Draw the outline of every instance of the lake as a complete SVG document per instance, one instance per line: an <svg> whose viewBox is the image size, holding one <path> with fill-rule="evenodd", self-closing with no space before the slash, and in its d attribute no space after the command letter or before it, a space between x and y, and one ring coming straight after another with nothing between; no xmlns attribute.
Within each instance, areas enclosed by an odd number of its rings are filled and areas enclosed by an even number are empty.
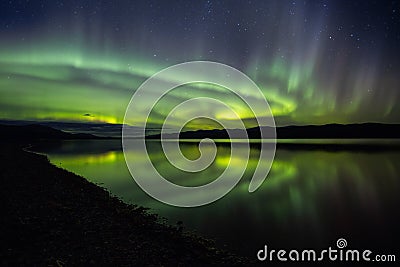
<svg viewBox="0 0 400 267"><path fill-rule="evenodd" d="M349 247L355 247L378 250L385 253L394 253L397 247L400 195L400 150L390 149L390 141L383 142L388 149L332 149L327 149L323 146L311 149L304 145L298 148L278 146L271 170L267 178L259 189L253 193L248 192L248 185L258 159L258 149L257 144L251 146L250 157L245 174L237 186L223 198L205 206L194 208L181 208L169 206L155 200L142 191L131 177L125 162L120 140L82 140L78 141L66 141L42 144L35 147L35 151L45 153L53 164L78 174L103 187L127 202L150 208L150 211L168 219L168 223L173 225L182 220L186 231L193 231L206 237L214 239L219 246L224 246L234 252L254 258L258 250L266 244L277 249L334 247L338 238L346 238ZM207 169L200 173L188 173L177 170L170 165L161 151L158 141L148 142L149 154L154 166L170 180L182 185L191 186L209 183L221 174L229 162L230 156L230 147L227 141L217 143L218 152L214 161ZM183 155L193 159L199 156L198 143L187 140L180 145ZM232 164L239 167L247 162L238 154L231 159ZM139 165L143 160L143 155L133 155ZM336 143L331 140L313 141L313 143ZM296 143L296 140L286 140L281 143ZM378 141L364 140L363 143L375 143ZM350 140L341 142L354 143L358 140Z"/></svg>

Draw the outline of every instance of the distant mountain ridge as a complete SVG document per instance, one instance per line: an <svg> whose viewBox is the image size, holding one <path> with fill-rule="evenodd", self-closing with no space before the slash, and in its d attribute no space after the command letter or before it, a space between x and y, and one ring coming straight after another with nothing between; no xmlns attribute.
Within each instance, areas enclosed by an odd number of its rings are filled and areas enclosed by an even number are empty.
<svg viewBox="0 0 400 267"><path fill-rule="evenodd" d="M340 124L315 125L297 126L292 126L276 127L276 138L283 139L304 139L329 138L333 139L356 138L400 138L400 124L361 123L363 124L348 124L344 125ZM185 139L201 139L205 138L220 139L228 139L229 137L226 130L200 130L196 131L181 132L178 138ZM258 127L246 129L249 139L260 139L260 128ZM231 138L239 138L243 136L243 130L233 129ZM263 138L269 138L274 137L270 132L274 129L270 127L263 127L263 132L268 134ZM159 134L146 137L150 139L156 139L160 138ZM174 138L175 135L170 134L166 134L165 138Z"/></svg>
<svg viewBox="0 0 400 267"><path fill-rule="evenodd" d="M296 126L292 126L276 127L276 137L280 139L309 139L326 138L335 139L368 138L400 138L400 124L361 123L363 124L349 124L345 125L339 124ZM4 125L0 124L0 138L5 139L16 139L21 138L25 140L48 139L60 140L65 139L104 139L109 137L101 137L87 133L70 133L47 126L37 124L23 125ZM228 139L229 137L226 130L202 130L181 132L178 138L185 139L201 139L205 138L218 139ZM260 139L260 131L258 127L246 129L246 131L249 139ZM231 139L239 138L243 138L243 130L233 129ZM267 134L272 133L273 128L269 127L263 127L267 135L263 138L272 138L273 134ZM160 134L145 136L149 139L160 139ZM176 138L175 134L165 134L166 138Z"/></svg>
<svg viewBox="0 0 400 267"><path fill-rule="evenodd" d="M100 139L102 138L91 134L81 133L69 133L46 126L35 124L29 125L23 125L19 126L13 125L0 125L0 139L21 139L26 141L29 140L45 139L49 140L78 139Z"/></svg>
<svg viewBox="0 0 400 267"><path fill-rule="evenodd" d="M122 132L123 124L114 124L102 122L82 122L60 121L45 121L23 120L0 120L0 125L12 125L16 126L37 125L41 125L45 126L65 132L70 133L85 133L107 138L121 138ZM142 131L141 127L129 126L130 132L133 133L133 136L138 137L142 136ZM161 132L157 129L153 129L149 128L145 131L150 134L157 134Z"/></svg>
<svg viewBox="0 0 400 267"><path fill-rule="evenodd" d="M15 125L13 126L40 125L45 126L65 132L70 133L84 133L91 134L102 137L121 137L122 128L122 124L112 124L108 123L92 122L88 123L84 122L47 121L20 120L0 120L0 125Z"/></svg>

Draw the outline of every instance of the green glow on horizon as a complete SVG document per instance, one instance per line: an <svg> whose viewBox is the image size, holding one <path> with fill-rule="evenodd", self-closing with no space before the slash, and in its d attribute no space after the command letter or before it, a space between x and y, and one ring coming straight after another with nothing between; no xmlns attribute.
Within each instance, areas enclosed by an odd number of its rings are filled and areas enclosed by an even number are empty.
<svg viewBox="0 0 400 267"><path fill-rule="evenodd" d="M50 45L44 47L37 45L29 48L13 47L0 48L0 119L45 120L122 123L126 107L136 88L149 77L170 64L121 55L106 54L77 47L64 48ZM338 122L347 123L356 121L363 117L359 115L367 108L371 100L370 95L358 93L363 88L370 86L376 81L367 78L372 74L359 71L353 84L356 88L348 103L344 104L337 101L337 92L324 87L335 86L319 83L314 75L316 64L310 59L302 64L286 62L277 56L274 60L263 65L258 61L258 67L248 68L249 76L253 78L268 100L277 125ZM197 83L170 92L155 109L155 116L149 119L150 123L161 124L166 114L177 104L184 100L199 96L210 96L226 102L246 121L248 128L254 125L252 112L236 97L227 93L226 89L214 85ZM384 111L374 114L368 113L369 119L365 118L361 120L375 120L382 121L393 112L395 103L389 99L378 107ZM226 121L233 120L213 106L205 104L204 108L211 116ZM177 124L186 118L185 113L177 120ZM200 128L210 128L210 125L195 125ZM170 79L179 80L178 76Z"/></svg>
<svg viewBox="0 0 400 267"><path fill-rule="evenodd" d="M198 9L192 16L159 16L145 3L141 9L135 4L125 3L111 7L106 4L87 3L81 6L79 12L70 3L62 6L53 2L37 4L32 1L20 5L38 8L4 17L3 30L0 34L0 119L23 120L42 120L122 123L126 107L135 90L148 78L167 67L188 61L203 60L215 61L229 65L248 75L261 89L269 103L277 125L374 122L399 123L400 113L398 82L398 61L392 48L397 40L394 36L383 37L378 27L372 27L364 37L348 38L350 25L357 27L347 15L343 17L309 11L318 4L296 5L296 17L285 12L265 17L264 12L244 13L235 4L225 3L232 8L232 13L214 17L215 21L203 20L197 24ZM244 104L219 86L198 83L176 90L167 95L157 107L148 122L157 128L173 106L182 101L198 96L214 97L229 104L249 126L255 125L253 115ZM230 116L208 102L203 107L207 114L230 124L235 122ZM260 3L256 5L269 12L293 8L291 3ZM225 17L235 19L240 13L245 21L258 21L254 25L243 28L236 23L227 23ZM191 127L208 129L214 125L195 123ZM186 113L176 117L176 124L186 120ZM40 11L41 16L28 16L29 12ZM14 1L4 6L5 11L15 5ZM338 27L342 30L333 37L332 30ZM181 12L192 9L180 4ZM178 81L183 77L168 77L172 81ZM145 101L141 105L151 105Z"/></svg>

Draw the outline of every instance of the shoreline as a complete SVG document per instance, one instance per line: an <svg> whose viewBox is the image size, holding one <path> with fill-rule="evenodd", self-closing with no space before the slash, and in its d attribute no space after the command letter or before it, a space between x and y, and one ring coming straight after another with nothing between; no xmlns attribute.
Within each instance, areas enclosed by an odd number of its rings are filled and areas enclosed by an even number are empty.
<svg viewBox="0 0 400 267"><path fill-rule="evenodd" d="M2 164L0 171L2 186L0 198L3 207L0 228L7 230L1 233L1 266L24 265L28 266L45 265L59 266L74 265L116 265L121 266L144 265L148 266L161 265L242 265L249 263L245 258L236 256L231 253L215 248L213 242L198 236L183 232L179 226L173 226L162 223L157 215L148 213L146 208L124 203L104 189L73 173L51 164L46 156L24 150L20 144L3 144L0 157Z"/></svg>

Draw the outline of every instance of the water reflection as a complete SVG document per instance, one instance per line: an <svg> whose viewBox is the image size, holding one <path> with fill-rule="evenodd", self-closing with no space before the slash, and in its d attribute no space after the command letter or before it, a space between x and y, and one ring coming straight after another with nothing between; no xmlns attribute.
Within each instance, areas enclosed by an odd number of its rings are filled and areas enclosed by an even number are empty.
<svg viewBox="0 0 400 267"><path fill-rule="evenodd" d="M281 248L302 247L327 247L339 237L345 237L352 245L367 248L396 248L395 239L398 235L399 215L398 206L400 202L398 197L400 166L400 155L399 151L373 152L352 151L292 150L278 149L269 176L260 188L252 194L248 194L248 185L257 162L259 152L256 145L252 146L246 172L238 185L227 196L216 202L203 207L188 209L168 206L154 200L143 192L132 179L125 164L119 141L67 141L52 146L38 147L40 151L48 154L51 162L85 177L89 180L105 187L114 194L129 202L149 207L155 212L169 219L170 223L183 220L187 229L197 231L204 235L214 238L241 253L253 256L256 251L265 244ZM218 144L217 159L202 173L189 173L177 170L170 165L160 151L157 142L148 144L152 161L155 167L170 180L182 185L190 186L208 183L222 173L230 161L236 166L242 166L247 162L239 156L230 158L229 144ZM188 142L181 144L182 153L195 159L199 152L196 144ZM133 155L139 165L143 159L143 155Z"/></svg>

